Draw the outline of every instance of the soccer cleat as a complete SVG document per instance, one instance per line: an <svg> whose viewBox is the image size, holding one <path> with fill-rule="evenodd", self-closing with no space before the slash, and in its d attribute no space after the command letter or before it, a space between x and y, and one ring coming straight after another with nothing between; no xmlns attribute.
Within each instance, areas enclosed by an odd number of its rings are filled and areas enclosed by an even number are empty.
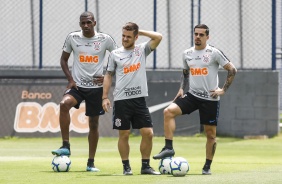
<svg viewBox="0 0 282 184"><path fill-rule="evenodd" d="M51 151L51 152L53 155L62 156L60 155L70 156L71 154L70 149L63 147L60 148L56 150Z"/></svg>
<svg viewBox="0 0 282 184"><path fill-rule="evenodd" d="M131 167L129 166L125 166L123 171L123 175L133 175L132 170L131 172Z"/></svg>
<svg viewBox="0 0 282 184"><path fill-rule="evenodd" d="M203 168L202 173L204 175L211 175L212 173L211 174L211 169L207 168Z"/></svg>
<svg viewBox="0 0 282 184"><path fill-rule="evenodd" d="M149 166L150 167L147 167L144 169L141 168L141 174L145 174L156 175L160 175L161 173L160 172L156 172L153 168Z"/></svg>
<svg viewBox="0 0 282 184"><path fill-rule="evenodd" d="M176 154L175 153L174 149L169 149L164 147L159 154L153 156L153 159L162 159L168 157L172 157Z"/></svg>
<svg viewBox="0 0 282 184"><path fill-rule="evenodd" d="M87 166L86 169L86 171L91 172L98 172L101 171L97 168L91 166Z"/></svg>

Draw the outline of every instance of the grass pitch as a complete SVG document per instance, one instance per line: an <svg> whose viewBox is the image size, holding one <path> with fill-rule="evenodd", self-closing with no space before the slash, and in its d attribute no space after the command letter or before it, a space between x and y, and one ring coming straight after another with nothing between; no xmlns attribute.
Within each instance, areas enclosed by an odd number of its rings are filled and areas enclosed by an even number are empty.
<svg viewBox="0 0 282 184"><path fill-rule="evenodd" d="M85 171L88 154L88 149L87 138L71 138L72 164L69 172L65 172L57 173L52 170L51 163L53 156L50 151L57 148L61 145L61 138L4 138L0 139L0 184L14 184L19 183L23 184L38 183L42 184L57 183L78 184L101 183L106 184L111 183L120 184L129 183L136 184L143 183L147 184L152 183L156 184L187 183L195 183L199 184L204 183L245 184L260 183L275 184L281 183L282 179L282 135L269 139L256 140L252 139L248 140L233 138L218 137L217 142L218 143L216 153L212 165L212 175L209 176L201 175L201 170L205 160L205 137L201 135L190 137L174 137L175 156L180 156L186 158L190 165L190 170L185 177L174 177L171 175L152 176L148 175L140 175L141 163L141 158L139 150L139 145L141 138L138 136L130 138L130 162L134 176L122 176L122 166L117 147L117 138L100 138L98 149L95 160L95 165L102 171L97 173L90 173ZM152 155L158 153L164 145L164 137L155 137ZM151 166L157 170L159 161L151 159Z"/></svg>

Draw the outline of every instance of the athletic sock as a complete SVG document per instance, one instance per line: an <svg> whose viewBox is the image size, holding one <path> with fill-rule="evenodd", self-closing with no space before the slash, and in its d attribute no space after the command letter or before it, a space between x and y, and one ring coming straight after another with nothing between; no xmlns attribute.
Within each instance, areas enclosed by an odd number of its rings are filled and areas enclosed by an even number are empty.
<svg viewBox="0 0 282 184"><path fill-rule="evenodd" d="M165 148L172 149L173 149L173 140L165 139Z"/></svg>
<svg viewBox="0 0 282 184"><path fill-rule="evenodd" d="M87 164L87 166L92 167L94 167L94 159L88 159Z"/></svg>
<svg viewBox="0 0 282 184"><path fill-rule="evenodd" d="M63 146L64 148L68 148L70 151L70 145L69 141L63 141Z"/></svg>
<svg viewBox="0 0 282 184"><path fill-rule="evenodd" d="M148 167L150 167L150 159L142 159L142 169L144 169Z"/></svg>
<svg viewBox="0 0 282 184"><path fill-rule="evenodd" d="M130 167L129 160L122 160L122 163L124 168L129 167Z"/></svg>
<svg viewBox="0 0 282 184"><path fill-rule="evenodd" d="M206 169L210 169L210 168L212 161L213 160L206 159L206 161L204 167Z"/></svg>

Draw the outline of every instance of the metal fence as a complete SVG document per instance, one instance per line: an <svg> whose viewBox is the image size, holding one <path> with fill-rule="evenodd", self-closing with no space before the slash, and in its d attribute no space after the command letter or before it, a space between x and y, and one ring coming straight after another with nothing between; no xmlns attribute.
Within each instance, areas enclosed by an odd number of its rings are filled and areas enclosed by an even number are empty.
<svg viewBox="0 0 282 184"><path fill-rule="evenodd" d="M41 69L55 69L60 68L59 61L64 41L68 33L79 29L79 16L83 11L88 10L93 12L97 21L96 31L108 33L115 39L119 46L121 46L121 27L128 21L136 22L142 29L155 30L163 34L163 40L155 53L149 56L146 68L155 69L178 69L182 67L181 55L184 50L193 45L193 27L199 23L206 23L210 28L210 38L209 43L222 50L235 65L239 69L275 69L281 67L282 30L281 21L282 2L275 0L262 0L258 1L244 0L139 0L132 1L128 0L109 0L105 1L97 0L20 0L1 0L0 12L1 16L0 23L2 25L0 37L1 42L0 57L0 68L11 69L17 68L24 69L34 68ZM145 41L147 38L140 38L139 42Z"/></svg>

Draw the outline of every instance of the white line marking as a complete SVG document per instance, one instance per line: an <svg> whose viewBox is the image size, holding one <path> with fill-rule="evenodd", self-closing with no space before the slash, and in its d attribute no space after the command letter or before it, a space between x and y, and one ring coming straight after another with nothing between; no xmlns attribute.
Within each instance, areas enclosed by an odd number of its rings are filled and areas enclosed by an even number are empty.
<svg viewBox="0 0 282 184"><path fill-rule="evenodd" d="M167 102L156 105L149 107L149 112L152 113L161 109L162 109L166 107L171 103L172 103L172 101L168 101L170 102Z"/></svg>

